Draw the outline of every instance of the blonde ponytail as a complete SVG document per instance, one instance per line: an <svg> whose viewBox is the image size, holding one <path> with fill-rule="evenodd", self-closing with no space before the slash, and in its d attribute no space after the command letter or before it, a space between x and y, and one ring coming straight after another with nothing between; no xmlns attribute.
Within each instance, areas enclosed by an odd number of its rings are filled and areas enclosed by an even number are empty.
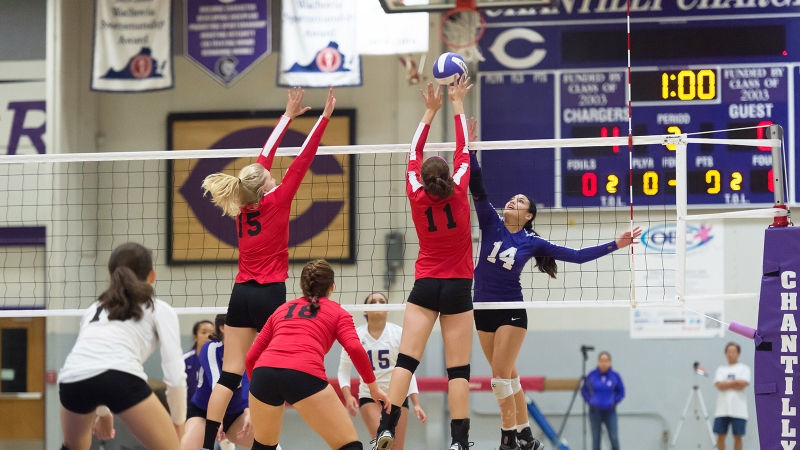
<svg viewBox="0 0 800 450"><path fill-rule="evenodd" d="M224 215L235 217L240 213L240 209L246 205L257 205L264 193L263 189L270 173L259 163L248 165L242 169L237 177L222 173L218 173L207 176L203 182L204 195L210 193L214 204L222 209Z"/></svg>

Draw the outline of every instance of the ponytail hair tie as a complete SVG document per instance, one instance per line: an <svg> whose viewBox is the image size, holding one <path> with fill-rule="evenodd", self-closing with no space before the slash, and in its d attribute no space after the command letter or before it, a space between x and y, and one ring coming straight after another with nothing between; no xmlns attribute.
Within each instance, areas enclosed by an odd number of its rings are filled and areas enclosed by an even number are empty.
<svg viewBox="0 0 800 450"><path fill-rule="evenodd" d="M237 177L239 185L240 184L242 183L242 179Z"/></svg>

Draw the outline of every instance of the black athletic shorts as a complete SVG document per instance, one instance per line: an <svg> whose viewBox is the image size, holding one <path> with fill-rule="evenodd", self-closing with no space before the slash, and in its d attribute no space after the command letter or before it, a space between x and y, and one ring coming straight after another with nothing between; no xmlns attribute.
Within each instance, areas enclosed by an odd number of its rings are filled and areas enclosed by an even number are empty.
<svg viewBox="0 0 800 450"><path fill-rule="evenodd" d="M109 370L98 375L85 380L69 383L59 383L59 390L60 403L68 411L79 414L87 414L94 411L98 406L105 405L115 414L123 412L145 400L153 393L145 381L134 375L125 372L114 370Z"/></svg>
<svg viewBox="0 0 800 450"><path fill-rule="evenodd" d="M362 407L367 404L374 403L376 402L371 398L365 398L361 397L360 399L359 397L359 408ZM404 400L403 404L401 406L407 409L409 408L409 399L407 396ZM383 404L382 401L381 404Z"/></svg>
<svg viewBox="0 0 800 450"><path fill-rule="evenodd" d="M524 309L508 309L496 310L486 309L474 310L474 318L477 331L495 333L499 327L508 325L526 329L528 324L527 311Z"/></svg>
<svg viewBox="0 0 800 450"><path fill-rule="evenodd" d="M192 418L197 417L201 418L206 419L207 411L206 409L203 409L196 405L191 401L189 401L187 411L187 421ZM242 412L230 414L225 414L222 422L223 432L227 432L228 430L238 417L242 415L243 411Z"/></svg>
<svg viewBox="0 0 800 450"><path fill-rule="evenodd" d="M431 278L416 279L408 298L408 302L439 313L445 315L457 314L469 311L473 309L472 297L472 279L456 278L445 279Z"/></svg>
<svg viewBox="0 0 800 450"><path fill-rule="evenodd" d="M234 284L230 298L226 318L226 325L239 328L253 328L260 332L265 323L274 311L286 302L286 284L282 282L263 284L251 280L246 282Z"/></svg>
<svg viewBox="0 0 800 450"><path fill-rule="evenodd" d="M254 369L252 378L250 382L250 393L257 399L263 403L274 406L280 406L286 403L293 404L322 391L330 384L326 381L307 373L291 369L287 369L267 367L259 367Z"/></svg>

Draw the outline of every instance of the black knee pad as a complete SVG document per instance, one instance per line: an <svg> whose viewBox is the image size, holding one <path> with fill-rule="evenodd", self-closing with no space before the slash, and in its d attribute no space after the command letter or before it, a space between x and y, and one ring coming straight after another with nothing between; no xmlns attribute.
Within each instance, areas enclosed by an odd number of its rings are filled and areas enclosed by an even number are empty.
<svg viewBox="0 0 800 450"><path fill-rule="evenodd" d="M275 445L268 445L262 444L257 441L254 439L252 447L251 446L252 450L276 450L277 448L277 444Z"/></svg>
<svg viewBox="0 0 800 450"><path fill-rule="evenodd" d="M62 444L61 450L69 450L66 446Z"/></svg>
<svg viewBox="0 0 800 450"><path fill-rule="evenodd" d="M341 447L339 450L363 450L363 446L361 442L355 441L350 443L349 443Z"/></svg>
<svg viewBox="0 0 800 450"><path fill-rule="evenodd" d="M234 391L240 386L242 378L242 374L236 374L224 371L222 371L219 378L217 383L224 386L232 391Z"/></svg>
<svg viewBox="0 0 800 450"><path fill-rule="evenodd" d="M467 365L449 368L447 368L448 378L450 380L461 378L466 379L468 382L470 379L470 366L468 363Z"/></svg>
<svg viewBox="0 0 800 450"><path fill-rule="evenodd" d="M396 362L396 368L400 367L405 369L414 374L420 362L416 359L405 354L399 352Z"/></svg>

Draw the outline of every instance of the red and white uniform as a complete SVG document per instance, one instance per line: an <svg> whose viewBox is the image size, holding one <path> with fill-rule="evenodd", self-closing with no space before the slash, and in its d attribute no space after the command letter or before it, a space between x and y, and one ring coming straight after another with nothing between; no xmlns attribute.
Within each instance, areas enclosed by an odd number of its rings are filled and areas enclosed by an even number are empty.
<svg viewBox="0 0 800 450"><path fill-rule="evenodd" d="M288 277L288 261L289 219L292 201L301 183L313 160L329 120L321 116L305 141L299 154L290 165L280 184L265 194L257 207L246 206L242 208L236 220L239 250L239 271L235 281L239 284L253 279L261 284L284 282ZM264 146L257 161L269 171L277 148L291 121L288 117L283 115Z"/></svg>
<svg viewBox="0 0 800 450"><path fill-rule="evenodd" d="M305 298L299 298L288 302L277 309L270 317L247 354L246 361L246 370L251 380L254 368L263 367L290 369L300 371L327 381L324 363L325 354L331 349L334 340L338 341L349 355L359 374L366 384L376 381L368 355L361 344L351 315L337 303L326 298L320 298L320 309L313 313L309 308L309 301Z"/></svg>
<svg viewBox="0 0 800 450"><path fill-rule="evenodd" d="M415 268L415 279L428 278L458 278L473 279L472 241L470 223L470 204L467 196L470 172L470 162L466 121L465 115L455 115L456 147L454 155L454 171L455 193L449 198L444 200L428 194L423 187L421 173L423 150L430 126L423 123L419 125L411 145L408 167L406 191L410 201L412 215L419 241L419 252Z"/></svg>

